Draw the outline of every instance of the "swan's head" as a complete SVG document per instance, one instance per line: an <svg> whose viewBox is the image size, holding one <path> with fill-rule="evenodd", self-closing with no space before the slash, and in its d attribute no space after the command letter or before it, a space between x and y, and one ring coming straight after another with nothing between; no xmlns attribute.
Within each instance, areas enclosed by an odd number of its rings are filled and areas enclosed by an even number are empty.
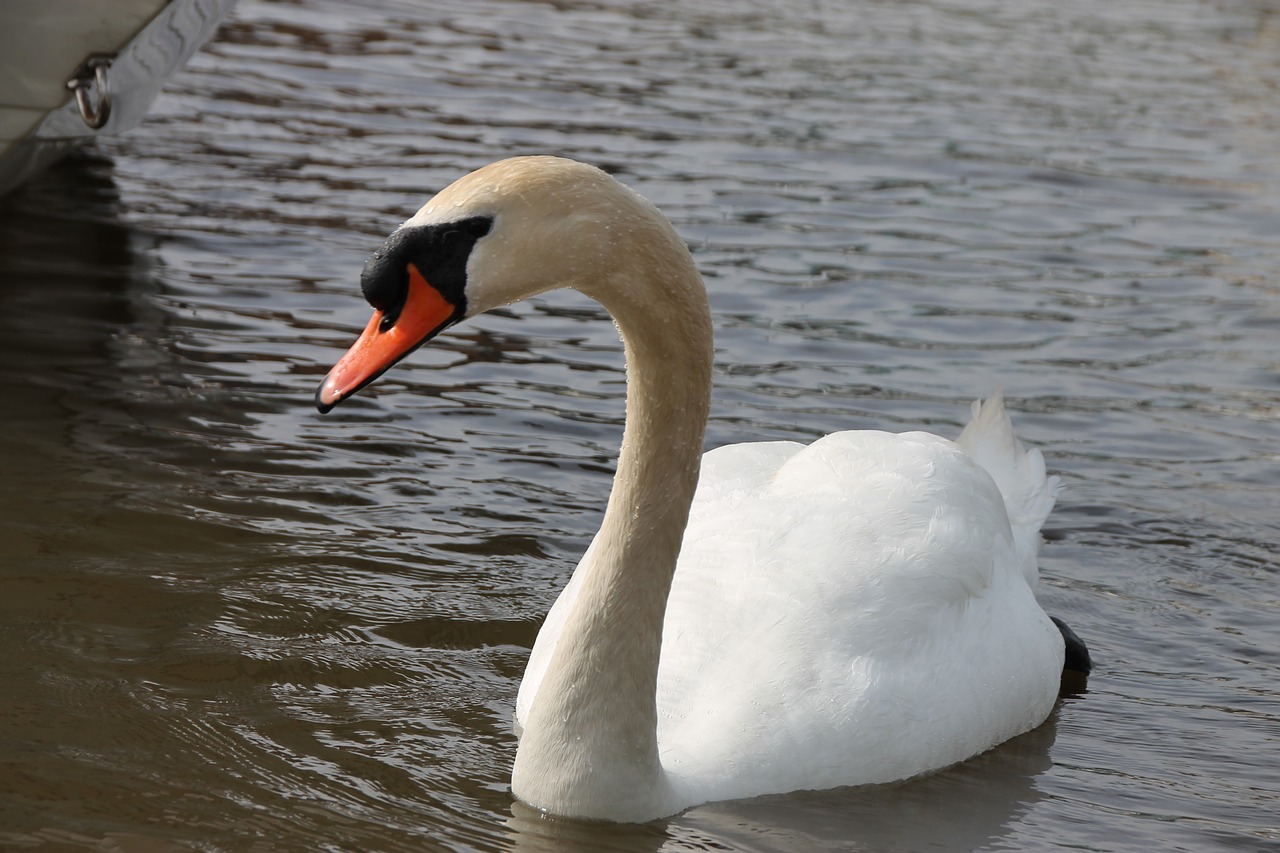
<svg viewBox="0 0 1280 853"><path fill-rule="evenodd" d="M358 340L331 370L316 393L316 406L324 413L369 384L397 362L453 324L493 308L560 287L572 287L596 296L616 285L616 271L636 265L635 248L660 240L680 242L664 218L646 201L595 167L556 157L519 157L495 163L469 174L440 192L386 240L365 264L361 279L362 290L375 312Z"/></svg>

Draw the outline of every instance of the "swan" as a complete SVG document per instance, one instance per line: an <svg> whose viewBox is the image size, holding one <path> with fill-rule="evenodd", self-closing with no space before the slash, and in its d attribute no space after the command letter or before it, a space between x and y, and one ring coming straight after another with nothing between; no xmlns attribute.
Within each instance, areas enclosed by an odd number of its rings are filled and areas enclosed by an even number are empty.
<svg viewBox="0 0 1280 853"><path fill-rule="evenodd" d="M845 431L805 444L785 440L738 444L702 452L713 370L712 325L705 287L686 246L657 208L598 168L558 157L519 157L482 167L444 189L394 232L364 266L360 286L375 312L360 337L328 373L315 397L325 413L447 327L482 312L557 288L573 288L603 304L620 330L627 362L626 420L614 481L601 526L539 632L517 698L512 793L534 808L565 817L644 823L702 803L794 791L897 781L959 762L1043 723L1055 704L1064 663L1065 636L1034 598L1041 525L1055 501L1058 479L1046 475L1041 453L1018 442L999 396L973 405L971 421L955 441L922 432Z"/></svg>

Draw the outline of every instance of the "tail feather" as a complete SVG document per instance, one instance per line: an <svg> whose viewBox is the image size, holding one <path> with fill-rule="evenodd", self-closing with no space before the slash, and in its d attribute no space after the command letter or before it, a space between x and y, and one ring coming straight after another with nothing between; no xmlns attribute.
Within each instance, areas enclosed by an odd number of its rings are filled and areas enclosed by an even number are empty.
<svg viewBox="0 0 1280 853"><path fill-rule="evenodd" d="M1035 559L1041 543L1040 529L1054 505L1061 483L1059 477L1046 475L1044 459L1039 450L1025 447L1015 435L1011 421L1004 407L1002 395L996 394L986 400L973 402L971 420L955 442L990 474L1003 496L1019 556L1030 581L1034 583L1038 576Z"/></svg>

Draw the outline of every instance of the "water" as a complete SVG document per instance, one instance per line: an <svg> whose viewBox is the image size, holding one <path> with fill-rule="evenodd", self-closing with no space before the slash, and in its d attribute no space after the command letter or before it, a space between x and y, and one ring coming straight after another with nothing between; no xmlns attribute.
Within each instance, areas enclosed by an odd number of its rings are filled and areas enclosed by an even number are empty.
<svg viewBox="0 0 1280 853"><path fill-rule="evenodd" d="M1280 9L1256 2L727 3L328 2L242 3L217 38L168 88L142 130L87 151L0 203L0 554L0 847L54 850L1265 850L1280 841L1280 286ZM1041 599L1090 642L1099 669L1040 729L956 768L910 784L705 806L651 827L603 827L540 819L510 800L514 692L540 620L600 519L621 425L622 365L615 334L593 303L562 293L457 328L327 418L310 408L315 385L368 317L355 283L365 255L438 187L505 154L564 153L602 165L662 206L689 241L710 288L719 348L709 445L760 438L810 438L838 428L959 430L969 400L1003 387L1024 439L1042 448L1067 487L1046 531Z"/></svg>

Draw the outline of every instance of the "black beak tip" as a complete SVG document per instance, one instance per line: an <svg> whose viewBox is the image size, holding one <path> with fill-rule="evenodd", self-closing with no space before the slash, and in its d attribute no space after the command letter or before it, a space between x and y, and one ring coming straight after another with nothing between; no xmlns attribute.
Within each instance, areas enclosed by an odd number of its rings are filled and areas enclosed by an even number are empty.
<svg viewBox="0 0 1280 853"><path fill-rule="evenodd" d="M329 402L324 401L322 394L325 385L322 384L316 391L314 397L314 403L319 413L326 414L334 408L340 400Z"/></svg>

